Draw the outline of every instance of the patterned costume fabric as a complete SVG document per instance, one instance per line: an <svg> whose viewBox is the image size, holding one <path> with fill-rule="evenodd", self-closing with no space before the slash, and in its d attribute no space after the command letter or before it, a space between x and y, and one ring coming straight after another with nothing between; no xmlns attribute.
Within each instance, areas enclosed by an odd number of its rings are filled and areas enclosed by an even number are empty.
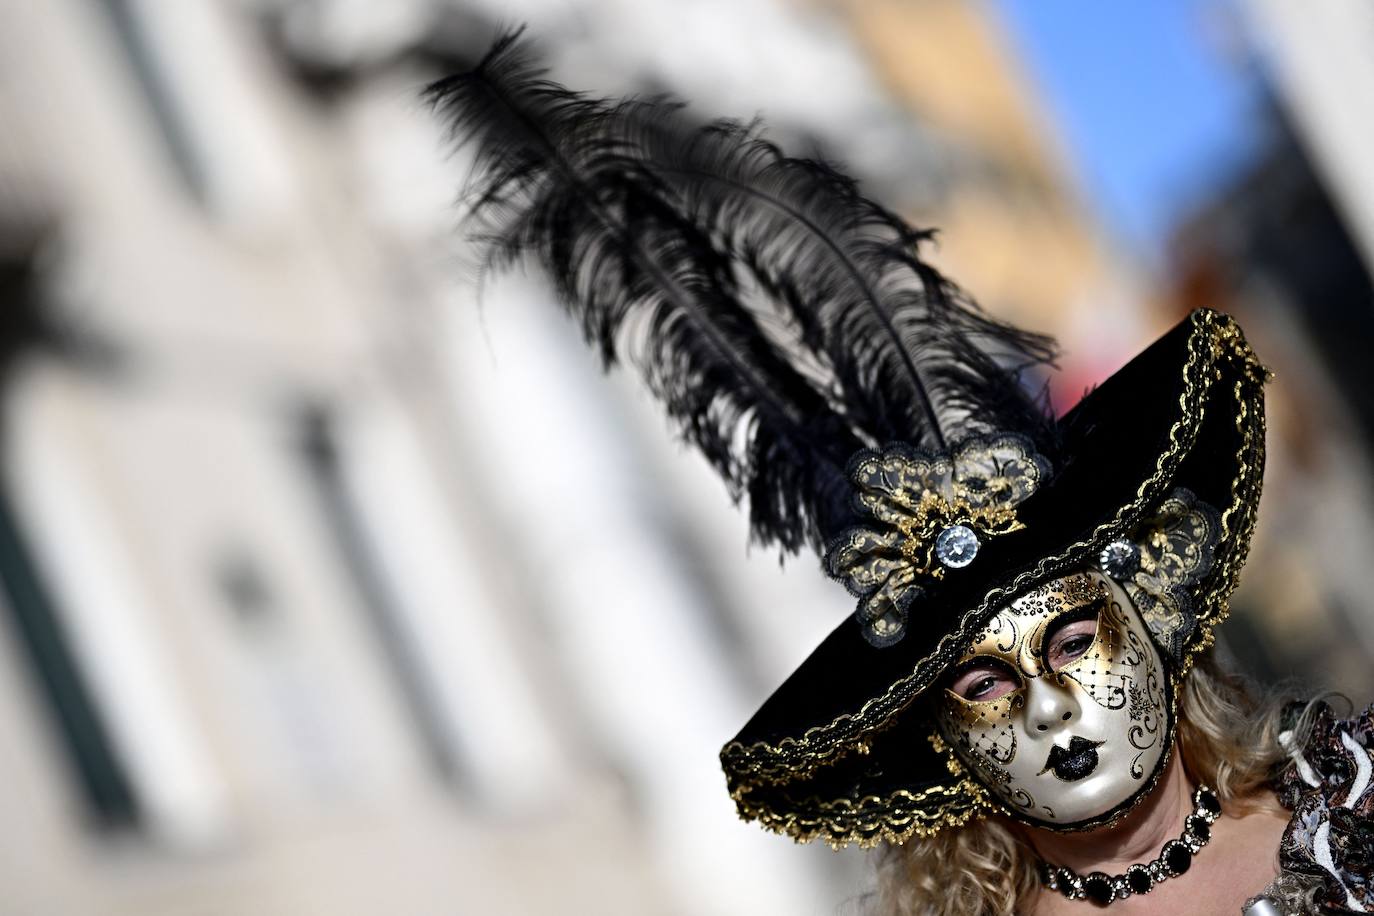
<svg viewBox="0 0 1374 916"><path fill-rule="evenodd" d="M1293 761L1274 786L1280 802L1294 815L1282 838L1279 854L1281 871L1320 880L1322 887L1315 899L1330 912L1374 912L1374 770L1374 705L1355 718L1338 719L1324 703L1318 708L1310 738L1302 749L1290 749Z"/></svg>

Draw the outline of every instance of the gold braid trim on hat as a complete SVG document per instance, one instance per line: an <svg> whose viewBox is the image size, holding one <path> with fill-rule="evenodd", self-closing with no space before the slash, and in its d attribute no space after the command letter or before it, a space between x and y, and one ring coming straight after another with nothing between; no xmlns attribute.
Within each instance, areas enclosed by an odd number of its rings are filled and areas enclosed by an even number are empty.
<svg viewBox="0 0 1374 916"><path fill-rule="evenodd" d="M872 848L881 842L900 844L914 836L927 837L949 827L956 827L983 816L990 810L983 788L969 777L950 785L938 785L921 791L897 790L885 796L871 795L857 799L841 798L828 801L813 795L790 806L784 813L764 805L752 804L747 795L735 796L741 819L755 820L770 831L791 836L800 844L822 839L835 850L853 843L863 848Z"/></svg>

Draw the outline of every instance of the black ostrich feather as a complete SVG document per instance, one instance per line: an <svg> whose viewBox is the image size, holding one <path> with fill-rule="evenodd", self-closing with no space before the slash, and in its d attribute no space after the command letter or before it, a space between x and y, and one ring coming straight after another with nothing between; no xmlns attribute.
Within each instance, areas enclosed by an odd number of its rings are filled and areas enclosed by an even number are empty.
<svg viewBox="0 0 1374 916"><path fill-rule="evenodd" d="M434 83L425 91L457 141L473 143L478 164L465 197L488 270L533 257L549 272L563 303L608 368L622 358L635 364L687 439L705 454L737 500L747 496L754 538L790 550L822 544L852 520L843 468L856 450L899 440L935 452L983 431L1021 431L1045 448L1053 431L1045 410L1024 392L1020 373L1054 357L1050 340L1003 325L981 312L918 255L927 235L861 195L853 181L821 161L786 157L750 126L727 122L698 127L685 120L679 104L667 99L609 100L590 98L548 81L521 44L518 31L503 35L475 69Z"/></svg>
<svg viewBox="0 0 1374 916"><path fill-rule="evenodd" d="M503 36L474 70L433 83L425 96L447 120L454 139L475 144L478 167L465 196L487 269L498 269L532 256L552 277L561 300L608 367L623 357L634 363L684 434L722 475L736 500L748 496L752 532L758 540L795 551L805 544L819 545L847 514L843 469L847 456L861 445L839 426L820 391L769 340L756 313L742 304L731 262L675 204L672 192L625 141L623 128L634 102L617 104L585 97L548 81L523 50L517 31Z"/></svg>
<svg viewBox="0 0 1374 916"><path fill-rule="evenodd" d="M920 257L920 247L932 237L861 194L855 181L821 160L789 157L760 135L758 125L727 121L697 127L682 117L680 104L647 101L636 108L637 124L628 126L689 214L774 296L789 303L803 330L803 347L823 356L840 408L861 436L878 444L899 440L932 451L945 451L959 440L983 433L1014 431L1029 436L1046 455L1054 453L1055 429L1047 403L1029 395L1022 377L1030 370L1052 366L1056 351L1053 339L1017 328L988 316L956 286Z"/></svg>

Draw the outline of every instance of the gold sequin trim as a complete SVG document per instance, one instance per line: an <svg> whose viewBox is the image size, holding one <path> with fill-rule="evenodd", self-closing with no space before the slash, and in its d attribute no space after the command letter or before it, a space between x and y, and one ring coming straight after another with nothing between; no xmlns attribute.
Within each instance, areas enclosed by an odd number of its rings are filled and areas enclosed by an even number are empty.
<svg viewBox="0 0 1374 916"><path fill-rule="evenodd" d="M963 779L953 784L936 786L919 792L897 790L886 796L871 795L856 800L848 798L825 800L815 796L791 804L783 811L751 802L747 795L736 795L737 806L742 820L755 820L772 832L792 836L799 844L821 839L836 850L853 843L863 848L871 848L881 842L900 844L912 838L930 836L945 828L961 826L992 811L981 786L970 779Z"/></svg>

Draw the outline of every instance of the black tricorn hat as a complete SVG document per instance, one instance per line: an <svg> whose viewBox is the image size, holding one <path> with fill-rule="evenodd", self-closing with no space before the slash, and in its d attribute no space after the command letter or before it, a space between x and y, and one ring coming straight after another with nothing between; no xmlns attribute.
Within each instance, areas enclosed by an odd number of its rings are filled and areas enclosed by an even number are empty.
<svg viewBox="0 0 1374 916"><path fill-rule="evenodd" d="M1055 359L1053 340L997 322L920 257L928 234L861 194L856 183L823 160L789 157L762 137L758 124L689 122L670 99L593 99L547 81L514 33L503 36L475 69L433 83L426 94L477 160L466 200L486 268L533 258L550 274L563 305L606 365L633 363L689 443L699 449L748 511L753 538L791 553L812 546L859 603L720 754L740 814L800 840L822 837L833 843L895 841L960 823L991 804L979 784L933 746L921 697L1002 605L1041 582L1088 566L1115 567L1109 549L1142 559L1142 570L1112 568L1146 617L1178 681L1223 615L1253 528L1263 462L1262 368L1231 318L1198 310L1057 421L1028 387Z"/></svg>
<svg viewBox="0 0 1374 916"><path fill-rule="evenodd" d="M974 561L927 586L907 609L907 635L893 646L875 647L849 619L835 629L768 700L720 755L740 815L803 841L820 837L833 844L895 842L963 823L980 811L996 807L978 782L964 773L930 739L936 730L921 698L1003 605L1049 579L1098 564L1104 548L1121 541L1146 542L1166 503L1181 493L1220 510L1220 531L1204 575L1186 583L1191 594L1167 611L1190 619L1175 621L1182 638L1166 654L1175 688L1198 652L1210 645L1246 556L1256 516L1264 461L1263 383L1268 376L1230 316L1198 309L1094 390L1064 417L1057 470L1017 508L1022 528L983 544Z"/></svg>

